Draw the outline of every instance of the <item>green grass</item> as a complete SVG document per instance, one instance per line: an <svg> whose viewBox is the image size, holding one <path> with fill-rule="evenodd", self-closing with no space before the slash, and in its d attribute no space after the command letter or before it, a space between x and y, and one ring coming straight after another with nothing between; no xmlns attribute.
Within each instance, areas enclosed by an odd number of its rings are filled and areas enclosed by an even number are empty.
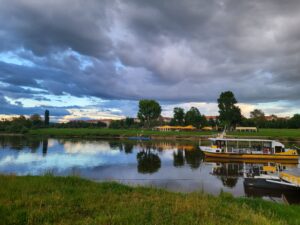
<svg viewBox="0 0 300 225"><path fill-rule="evenodd" d="M285 138L300 139L300 129L259 129L259 131L257 132L230 132L228 133L229 135L238 136L260 137L277 138Z"/></svg>
<svg viewBox="0 0 300 225"><path fill-rule="evenodd" d="M188 132L190 131L175 132L177 131L170 131L164 132L148 130L134 129L119 129L97 128L48 128L45 129L30 130L29 135L40 135L57 136L61 136L68 137L66 136L79 137L85 137L89 136L98 137L123 137L136 136L141 134L145 136L157 137L161 136L166 137L197 137L210 135L215 132L194 131Z"/></svg>
<svg viewBox="0 0 300 225"><path fill-rule="evenodd" d="M136 136L141 134L145 136L158 137L186 138L195 138L203 136L207 136L218 133L217 132L197 131L180 131L182 132L171 131L165 132L148 130L134 129L119 129L97 128L48 128L46 129L29 130L29 135L43 135L57 137L123 137ZM259 129L259 132L228 132L227 134L232 136L241 137L258 137L282 139L282 138L291 139L300 139L300 129Z"/></svg>
<svg viewBox="0 0 300 225"><path fill-rule="evenodd" d="M134 188L115 183L97 183L74 177L56 177L50 176L34 177L0 176L0 224L95 224L201 224L296 224L300 224L300 206L290 206L272 203L257 199L253 200L249 199L235 198L227 194L221 194L218 198L202 193L192 193L188 194L174 193L158 189L138 187Z"/></svg>

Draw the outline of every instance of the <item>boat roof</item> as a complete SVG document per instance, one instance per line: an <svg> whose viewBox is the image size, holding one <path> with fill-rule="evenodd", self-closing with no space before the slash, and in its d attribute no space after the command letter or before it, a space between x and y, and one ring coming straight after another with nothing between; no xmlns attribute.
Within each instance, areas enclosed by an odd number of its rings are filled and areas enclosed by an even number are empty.
<svg viewBox="0 0 300 225"><path fill-rule="evenodd" d="M241 141L250 142L248 141L253 142L278 142L278 141L266 139L246 139L230 138L209 138L209 140L215 141L219 140L220 141Z"/></svg>

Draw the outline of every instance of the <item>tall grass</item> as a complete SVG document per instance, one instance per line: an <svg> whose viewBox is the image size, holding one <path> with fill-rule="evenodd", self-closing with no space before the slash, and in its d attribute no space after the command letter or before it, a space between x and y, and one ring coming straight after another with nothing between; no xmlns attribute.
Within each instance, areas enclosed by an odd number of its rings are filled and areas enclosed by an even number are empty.
<svg viewBox="0 0 300 225"><path fill-rule="evenodd" d="M192 193L188 194L174 193L158 189L138 187L134 188L115 183L96 183L74 177L55 177L51 176L33 177L0 176L0 224L123 224L229 224L300 224L300 206L288 206L271 203L260 200L238 199L224 193L217 197L201 193Z"/></svg>

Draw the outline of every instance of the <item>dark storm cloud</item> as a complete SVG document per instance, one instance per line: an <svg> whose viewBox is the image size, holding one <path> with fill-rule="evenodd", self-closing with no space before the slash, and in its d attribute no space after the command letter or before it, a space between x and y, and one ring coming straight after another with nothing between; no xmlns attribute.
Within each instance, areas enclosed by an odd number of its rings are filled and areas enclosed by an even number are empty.
<svg viewBox="0 0 300 225"><path fill-rule="evenodd" d="M29 49L38 55L46 55L47 53L61 49L71 48L83 54L108 57L108 53L111 49L111 40L107 38L106 34L109 29L109 18L106 14L106 9L109 9L109 1L102 0L100 1L89 1L83 2L79 0L49 1L27 0L2 0L0 8L1 12L0 17L2 30L1 35L4 41L1 48L9 50L14 47L21 47Z"/></svg>
<svg viewBox="0 0 300 225"><path fill-rule="evenodd" d="M12 87L26 86L41 89L51 94L60 95L67 93L76 96L93 96L110 99L128 99L153 98L166 101L215 101L220 92L226 90L233 90L241 102L269 102L281 100L296 101L300 93L300 18L299 14L300 4L299 0L268 0L264 1L216 0L212 1L186 0L121 1L91 0L86 1L74 0L49 1L27 0L0 0L0 50L15 52L20 58L30 60L34 66L0 63L0 80ZM6 95L27 95L22 88L13 92L4 89Z"/></svg>

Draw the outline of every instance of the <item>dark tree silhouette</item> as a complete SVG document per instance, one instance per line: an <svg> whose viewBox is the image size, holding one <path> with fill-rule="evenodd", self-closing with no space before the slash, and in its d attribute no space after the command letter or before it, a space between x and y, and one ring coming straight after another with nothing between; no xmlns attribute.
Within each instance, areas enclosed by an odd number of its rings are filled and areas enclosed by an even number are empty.
<svg viewBox="0 0 300 225"><path fill-rule="evenodd" d="M240 123L242 119L241 112L240 108L234 104L238 103L234 95L231 91L225 91L227 92L222 92L218 100L219 114L219 119L223 124L228 126L230 128L234 127L239 123Z"/></svg>
<svg viewBox="0 0 300 225"><path fill-rule="evenodd" d="M50 118L49 117L50 115L49 110L45 110L44 120L44 124L45 126L49 126Z"/></svg>
<svg viewBox="0 0 300 225"><path fill-rule="evenodd" d="M173 160L174 158L173 165L176 167L180 167L184 165L185 164L183 150L177 150L177 152L174 152L173 155Z"/></svg>
<svg viewBox="0 0 300 225"><path fill-rule="evenodd" d="M147 173L151 174L156 172L160 169L161 165L161 161L158 155L150 151L152 150L148 149L142 151L137 154L137 158L138 164L137 168L139 173Z"/></svg>
<svg viewBox="0 0 300 225"><path fill-rule="evenodd" d="M43 142L43 146L42 153L43 151L43 156L46 156L47 155L48 147L48 139L44 139Z"/></svg>
<svg viewBox="0 0 300 225"><path fill-rule="evenodd" d="M157 101L153 100L144 99L139 101L139 110L137 115L138 117L146 126L148 129L151 125L151 122L159 118L159 117L161 113L161 107Z"/></svg>
<svg viewBox="0 0 300 225"><path fill-rule="evenodd" d="M173 119L172 121L173 125L182 125L180 126L184 125L184 121L185 115L184 109L179 107L175 107L173 111L174 115L173 113Z"/></svg>
<svg viewBox="0 0 300 225"><path fill-rule="evenodd" d="M128 154L132 153L134 145L131 143L125 143L124 146L124 150L126 154Z"/></svg>
<svg viewBox="0 0 300 225"><path fill-rule="evenodd" d="M203 158L203 153L198 149L194 150L185 150L185 157L187 164L189 164L192 169L198 169L201 164L201 162Z"/></svg>

